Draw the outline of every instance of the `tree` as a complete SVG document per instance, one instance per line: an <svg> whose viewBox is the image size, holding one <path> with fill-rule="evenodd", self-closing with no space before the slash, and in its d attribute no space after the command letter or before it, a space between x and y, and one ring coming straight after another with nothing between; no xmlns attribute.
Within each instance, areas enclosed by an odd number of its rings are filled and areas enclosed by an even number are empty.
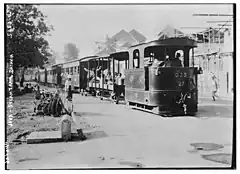
<svg viewBox="0 0 240 174"><path fill-rule="evenodd" d="M59 55L57 52L53 52L52 54L53 55L48 58L48 63L49 65L53 65L56 64L56 59L58 59Z"/></svg>
<svg viewBox="0 0 240 174"><path fill-rule="evenodd" d="M13 62L13 72L18 69L23 68L22 74L24 74L24 70L28 67L34 67L41 66L47 62L49 56L51 56L51 53L48 42L44 37L54 28L51 26L46 24L45 19L46 18L36 5L7 5L6 11L7 11L6 17L7 37L6 39L7 43L6 58L6 62L9 63L12 56ZM15 84L15 78L14 81Z"/></svg>
<svg viewBox="0 0 240 174"><path fill-rule="evenodd" d="M76 45L72 43L69 43L65 45L64 48L64 57L65 61L68 61L73 60L78 58L79 50L76 46Z"/></svg>

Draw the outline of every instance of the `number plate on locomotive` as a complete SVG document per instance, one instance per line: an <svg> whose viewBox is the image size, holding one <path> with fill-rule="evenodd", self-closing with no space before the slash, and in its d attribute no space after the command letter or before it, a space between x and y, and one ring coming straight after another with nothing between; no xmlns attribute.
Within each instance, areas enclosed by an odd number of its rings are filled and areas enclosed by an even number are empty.
<svg viewBox="0 0 240 174"><path fill-rule="evenodd" d="M176 78L188 78L189 76L188 72L176 72L175 75Z"/></svg>

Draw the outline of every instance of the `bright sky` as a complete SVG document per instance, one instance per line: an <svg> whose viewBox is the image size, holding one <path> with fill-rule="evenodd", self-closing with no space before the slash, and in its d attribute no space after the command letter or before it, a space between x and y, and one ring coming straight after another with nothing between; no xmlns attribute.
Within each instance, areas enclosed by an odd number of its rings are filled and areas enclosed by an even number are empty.
<svg viewBox="0 0 240 174"><path fill-rule="evenodd" d="M106 37L106 35L112 36L122 29L129 31L134 28L149 39L154 38L165 26L169 24L176 28L177 28L186 33L199 31L199 29L182 29L179 27L220 27L215 24L206 23L206 21L221 20L229 20L229 17L195 17L191 14L198 13L210 13L233 14L232 5L165 5L160 5L41 5L41 10L47 17L48 22L54 26L55 31L52 31L51 35L47 39L49 42L52 49L62 55L64 44L70 42L76 44L80 51L80 57L92 55L96 46L94 42L97 41L103 41Z"/></svg>

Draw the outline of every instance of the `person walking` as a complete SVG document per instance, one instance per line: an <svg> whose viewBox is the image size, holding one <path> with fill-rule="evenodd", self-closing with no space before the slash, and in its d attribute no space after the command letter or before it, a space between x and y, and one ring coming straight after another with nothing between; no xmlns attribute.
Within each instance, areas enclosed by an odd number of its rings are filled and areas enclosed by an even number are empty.
<svg viewBox="0 0 240 174"><path fill-rule="evenodd" d="M72 96L71 81L71 75L68 75L68 76L65 82L65 91L67 94L67 99L71 101L72 100Z"/></svg>
<svg viewBox="0 0 240 174"><path fill-rule="evenodd" d="M216 97L219 98L219 96L215 94L218 92L218 84L217 79L215 75L212 75L212 95L213 101L216 101Z"/></svg>

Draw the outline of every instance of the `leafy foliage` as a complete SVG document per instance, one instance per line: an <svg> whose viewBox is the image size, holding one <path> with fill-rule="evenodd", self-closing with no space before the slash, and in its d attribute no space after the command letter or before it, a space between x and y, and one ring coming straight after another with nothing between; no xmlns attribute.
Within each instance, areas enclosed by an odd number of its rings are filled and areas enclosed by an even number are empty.
<svg viewBox="0 0 240 174"><path fill-rule="evenodd" d="M13 68L17 69L20 67L32 67L41 66L47 62L47 58L52 54L47 41L44 37L54 28L47 24L45 20L46 16L40 11L36 5L7 5L6 23L7 29L7 51L6 49L7 62L9 62L11 55L13 58Z"/></svg>
<svg viewBox="0 0 240 174"><path fill-rule="evenodd" d="M65 61L68 61L73 60L78 58L79 50L76 46L76 45L72 43L69 43L65 45L64 48L64 57Z"/></svg>

